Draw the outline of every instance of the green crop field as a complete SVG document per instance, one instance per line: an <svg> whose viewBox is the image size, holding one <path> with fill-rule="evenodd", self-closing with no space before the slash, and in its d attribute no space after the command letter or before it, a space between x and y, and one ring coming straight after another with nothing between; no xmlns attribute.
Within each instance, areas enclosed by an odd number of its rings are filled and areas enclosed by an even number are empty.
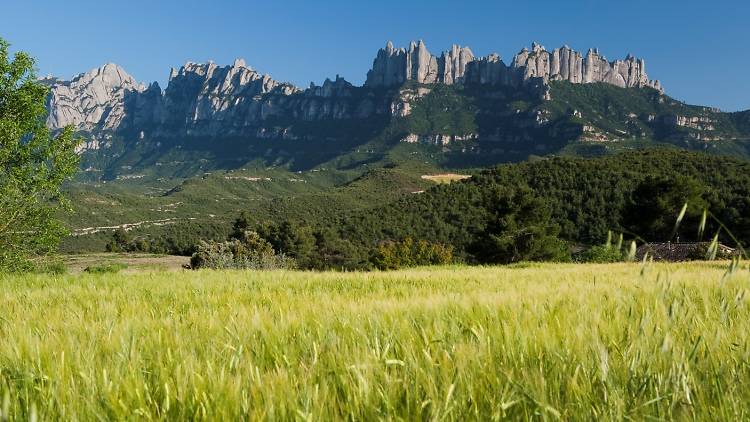
<svg viewBox="0 0 750 422"><path fill-rule="evenodd" d="M613 264L607 265L547 264L484 268L458 266L369 273L257 272L127 272L103 274L0 276L0 420L211 419L323 420L342 419L470 420L515 419L611 420L692 419L742 420L750 418L750 311L746 294L750 277L746 266L728 274L728 263L693 263L689 264Z"/></svg>

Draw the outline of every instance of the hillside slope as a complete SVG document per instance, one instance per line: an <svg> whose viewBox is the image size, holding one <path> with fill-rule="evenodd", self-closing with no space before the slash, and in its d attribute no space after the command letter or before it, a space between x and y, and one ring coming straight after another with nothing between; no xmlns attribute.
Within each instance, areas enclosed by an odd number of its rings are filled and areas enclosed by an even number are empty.
<svg viewBox="0 0 750 422"><path fill-rule="evenodd" d="M726 157L714 157L699 153L669 150L648 150L631 152L591 159L573 158L555 158L501 166L475 174L471 179L435 187L420 195L413 196L342 219L338 225L342 237L365 247L387 240L399 240L408 237L453 245L459 254L470 260L476 252L476 241L484 235L494 218L506 218L497 208L497 200L519 189L528 191L550 211L549 223L558 226L560 238L574 243L597 244L606 240L608 230L624 232L631 238L636 235L640 241L670 241L669 235L638 231L636 221L647 218L643 204L637 201L636 191L651 180L665 180L685 183L697 190L696 197L689 199L678 192L664 210L665 215L656 216L672 226L684 202L693 200L690 215L700 214L704 206L716 217L709 219L705 233L715 234L719 229L718 220L727 226L719 236L731 245L735 236L745 246L750 245L750 162ZM675 234L687 240L696 238L697 221L691 216Z"/></svg>

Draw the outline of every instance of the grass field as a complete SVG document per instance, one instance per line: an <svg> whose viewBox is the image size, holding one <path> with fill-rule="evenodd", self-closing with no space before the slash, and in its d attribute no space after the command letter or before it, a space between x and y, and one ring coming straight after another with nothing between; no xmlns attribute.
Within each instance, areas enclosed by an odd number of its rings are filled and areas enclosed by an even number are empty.
<svg viewBox="0 0 750 422"><path fill-rule="evenodd" d="M589 420L708 419L737 420L750 419L750 309L746 295L750 276L746 267L725 278L726 264L695 263L691 264L534 265L494 268L446 267L382 273L228 272L147 272L107 274L0 276L0 407L2 418L52 420L167 419L371 420L375 419L442 420L540 419Z"/></svg>
<svg viewBox="0 0 750 422"><path fill-rule="evenodd" d="M122 267L124 272L157 272L180 271L183 267L190 264L190 257L148 254L142 253L97 253L95 254L63 255L62 262L69 273L76 274L99 267L114 266L118 266Z"/></svg>
<svg viewBox="0 0 750 422"><path fill-rule="evenodd" d="M470 178L470 175L465 175L450 173L444 173L446 174L422 175L421 178L427 180L439 184L450 183L456 181L464 180Z"/></svg>

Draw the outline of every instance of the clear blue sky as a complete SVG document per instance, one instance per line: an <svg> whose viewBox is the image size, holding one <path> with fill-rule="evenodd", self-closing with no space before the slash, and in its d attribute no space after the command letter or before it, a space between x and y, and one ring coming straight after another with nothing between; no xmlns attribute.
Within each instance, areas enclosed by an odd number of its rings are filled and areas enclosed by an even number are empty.
<svg viewBox="0 0 750 422"><path fill-rule="evenodd" d="M434 55L456 43L470 46L478 56L498 52L508 63L513 54L536 40L550 49L565 44L582 51L595 46L611 60L624 57L628 52L645 59L650 77L662 80L668 94L690 103L716 106L731 111L750 108L750 55L747 50L750 39L750 0L631 0L618 3L606 0L526 1L440 1L271 0L257 1L221 0L208 1L178 0L5 0L0 8L0 36L13 44L13 49L27 51L37 57L40 75L50 73L67 78L107 62L116 62L140 81L159 81L163 87L171 67L178 67L186 61L204 61L211 59L220 64L230 64L235 57L245 58L249 65L280 80L303 86L340 74L353 83L362 83L377 51L390 39L397 45L406 45L410 39L423 39Z"/></svg>

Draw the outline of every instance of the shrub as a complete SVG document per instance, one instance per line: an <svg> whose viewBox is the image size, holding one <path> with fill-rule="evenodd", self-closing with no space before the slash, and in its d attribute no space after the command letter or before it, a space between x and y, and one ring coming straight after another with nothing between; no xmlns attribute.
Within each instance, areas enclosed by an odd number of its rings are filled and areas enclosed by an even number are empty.
<svg viewBox="0 0 750 422"><path fill-rule="evenodd" d="M244 231L236 238L225 242L201 241L191 259L191 268L196 269L208 268L213 269L290 269L295 267L294 260L282 254L277 254L269 242L259 236L257 232L251 231Z"/></svg>
<svg viewBox="0 0 750 422"><path fill-rule="evenodd" d="M584 251L577 256L577 261L589 263L609 263L620 262L624 260L623 251L611 245L596 245Z"/></svg>
<svg viewBox="0 0 750 422"><path fill-rule="evenodd" d="M68 270L66 265L61 259L54 257L49 257L51 258L46 258L36 264L35 272L42 274L46 274L59 275L66 274Z"/></svg>
<svg viewBox="0 0 750 422"><path fill-rule="evenodd" d="M424 265L438 265L451 263L453 260L453 248L437 243L432 243L422 240L416 242L411 238L408 237L400 242L396 242L390 241L381 243L377 248L373 257L372 262L377 268L385 270Z"/></svg>
<svg viewBox="0 0 750 422"><path fill-rule="evenodd" d="M128 267L126 264L118 263L114 263L110 264L105 264L86 267L83 272L94 274L112 274L120 272Z"/></svg>

